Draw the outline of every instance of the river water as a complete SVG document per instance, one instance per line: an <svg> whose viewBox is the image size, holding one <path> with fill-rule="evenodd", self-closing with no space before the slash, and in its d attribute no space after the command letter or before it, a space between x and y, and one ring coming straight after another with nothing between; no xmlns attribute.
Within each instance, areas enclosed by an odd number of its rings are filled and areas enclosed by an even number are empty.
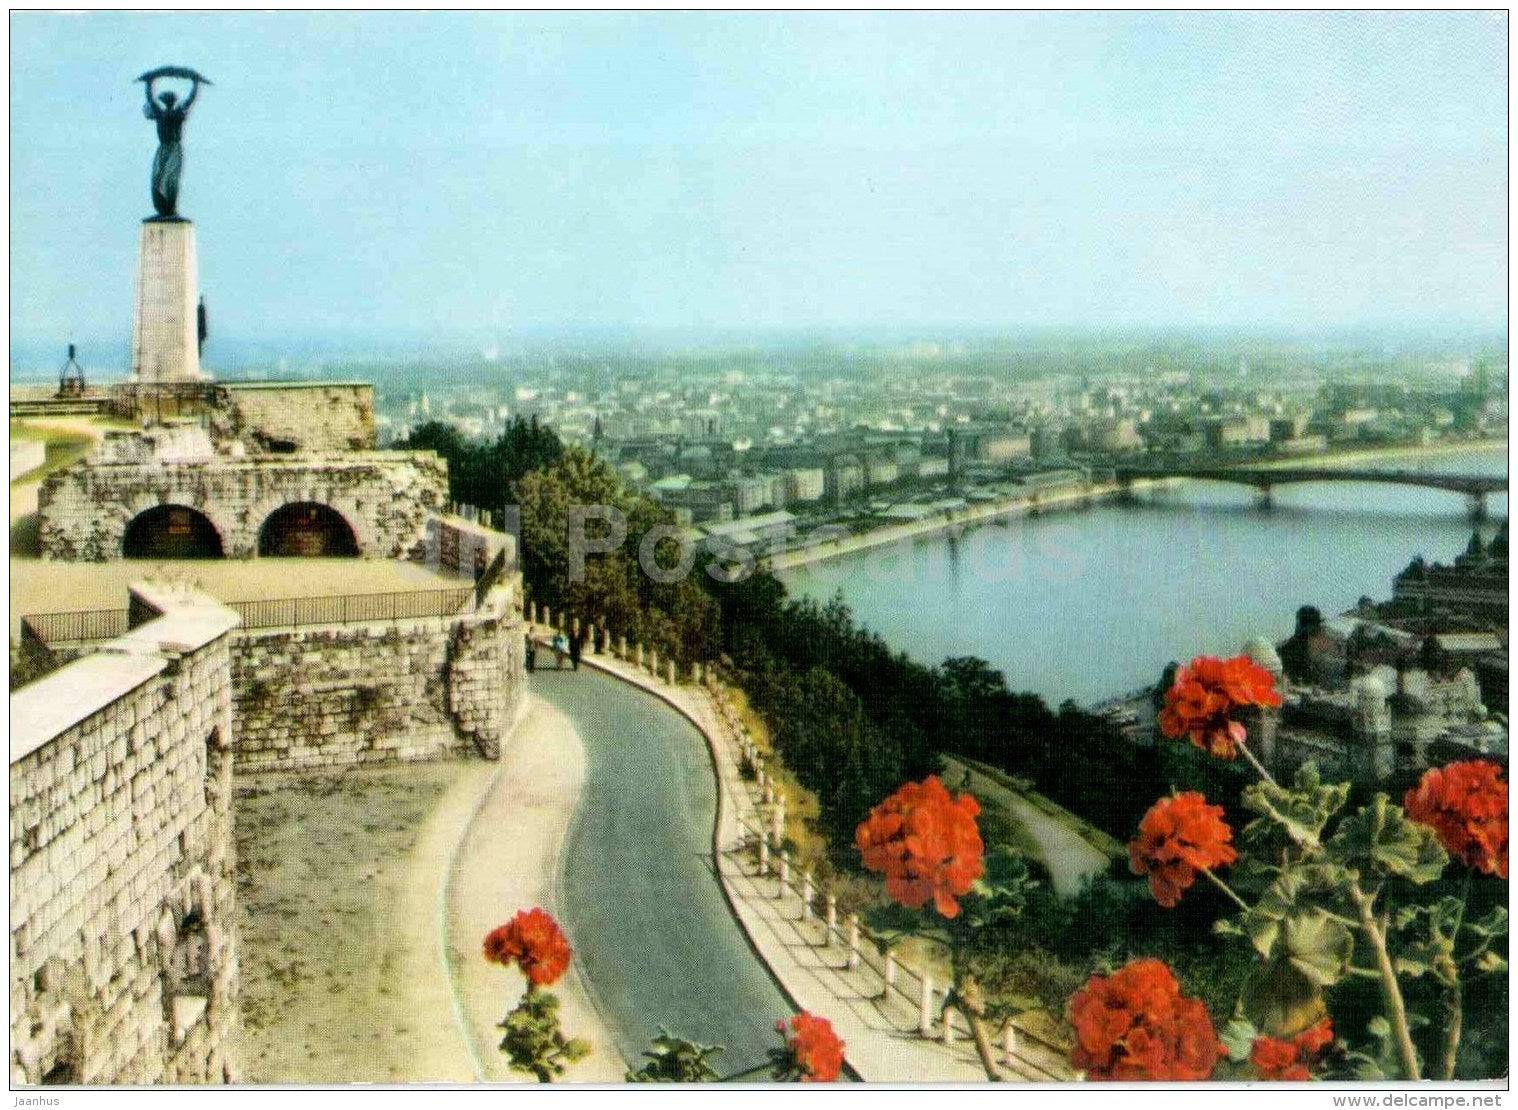
<svg viewBox="0 0 1518 1110"><path fill-rule="evenodd" d="M1084 704L1156 682L1166 662L1204 653L1234 654L1255 634L1277 642L1292 633L1296 608L1311 603L1330 616L1353 606L1363 594L1382 601L1391 595L1391 579L1416 555L1447 563L1464 549L1472 529L1464 495L1420 488L1345 482L1278 486L1271 507L1259 506L1254 489L1214 483L1188 483L1142 493L1134 504L1111 504L977 525L958 536L936 534L781 572L791 593L825 600L840 591L860 622L921 662L937 662L951 655L979 655L1004 672L1012 689L1033 691L1055 705L1068 698ZM1360 464L1375 469L1506 475L1506 451L1491 449ZM1507 513L1506 495L1488 497L1487 538Z"/></svg>

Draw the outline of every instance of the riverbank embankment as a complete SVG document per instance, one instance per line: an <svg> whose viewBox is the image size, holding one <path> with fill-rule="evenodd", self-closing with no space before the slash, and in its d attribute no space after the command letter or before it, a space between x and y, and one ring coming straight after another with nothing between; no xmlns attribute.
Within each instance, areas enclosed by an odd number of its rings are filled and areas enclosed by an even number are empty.
<svg viewBox="0 0 1518 1110"><path fill-rule="evenodd" d="M1183 478L1137 479L1124 488L1113 482L1088 485L1076 490L1009 497L942 513L918 521L885 525L838 538L816 539L761 560L768 569L778 572L848 555L956 530L1004 518L1083 508L1117 499L1121 495L1178 486L1189 480ZM1506 447L1506 440L1486 439L1416 446L1382 447L1240 464L1263 469L1293 468L1308 465L1329 467L1348 466L1373 462L1410 461Z"/></svg>

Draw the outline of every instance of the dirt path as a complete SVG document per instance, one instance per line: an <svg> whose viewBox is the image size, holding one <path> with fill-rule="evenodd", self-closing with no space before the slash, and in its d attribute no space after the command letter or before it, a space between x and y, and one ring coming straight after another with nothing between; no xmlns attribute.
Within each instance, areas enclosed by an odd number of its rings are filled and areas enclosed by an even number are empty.
<svg viewBox="0 0 1518 1110"><path fill-rule="evenodd" d="M239 1055L245 1081L270 1083L473 1082L474 1074L454 1020L439 950L439 896L447 858L496 769L491 763L463 761L307 775L253 775L240 784L236 798L243 1014Z"/></svg>

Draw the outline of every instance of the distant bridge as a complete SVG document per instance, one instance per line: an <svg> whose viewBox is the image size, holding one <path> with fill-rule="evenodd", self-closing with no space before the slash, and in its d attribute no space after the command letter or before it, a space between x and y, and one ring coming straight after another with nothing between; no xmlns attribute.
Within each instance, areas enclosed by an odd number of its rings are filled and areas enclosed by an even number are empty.
<svg viewBox="0 0 1518 1110"><path fill-rule="evenodd" d="M1507 476L1441 474L1402 470L1377 470L1340 467L1180 466L1118 466L1114 471L1117 484L1126 490L1136 481L1180 478L1234 483L1252 486L1261 492L1263 500L1268 504L1273 486L1314 482L1357 482L1414 486L1458 492L1467 495L1474 518L1484 518L1486 496L1508 489Z"/></svg>

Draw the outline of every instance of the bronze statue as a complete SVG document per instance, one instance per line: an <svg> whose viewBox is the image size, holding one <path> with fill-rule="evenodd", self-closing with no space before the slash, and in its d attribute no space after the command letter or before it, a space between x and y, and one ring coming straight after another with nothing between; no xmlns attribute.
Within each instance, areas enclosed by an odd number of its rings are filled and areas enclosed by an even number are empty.
<svg viewBox="0 0 1518 1110"><path fill-rule="evenodd" d="M166 66L147 72L137 79L145 85L144 115L156 123L159 145L153 162L150 188L157 219L178 220L177 197L183 157L180 139L185 121L202 85L211 85L210 81L189 68ZM191 90L181 105L175 92L166 89L154 97L154 82L164 78L180 78L191 82Z"/></svg>

